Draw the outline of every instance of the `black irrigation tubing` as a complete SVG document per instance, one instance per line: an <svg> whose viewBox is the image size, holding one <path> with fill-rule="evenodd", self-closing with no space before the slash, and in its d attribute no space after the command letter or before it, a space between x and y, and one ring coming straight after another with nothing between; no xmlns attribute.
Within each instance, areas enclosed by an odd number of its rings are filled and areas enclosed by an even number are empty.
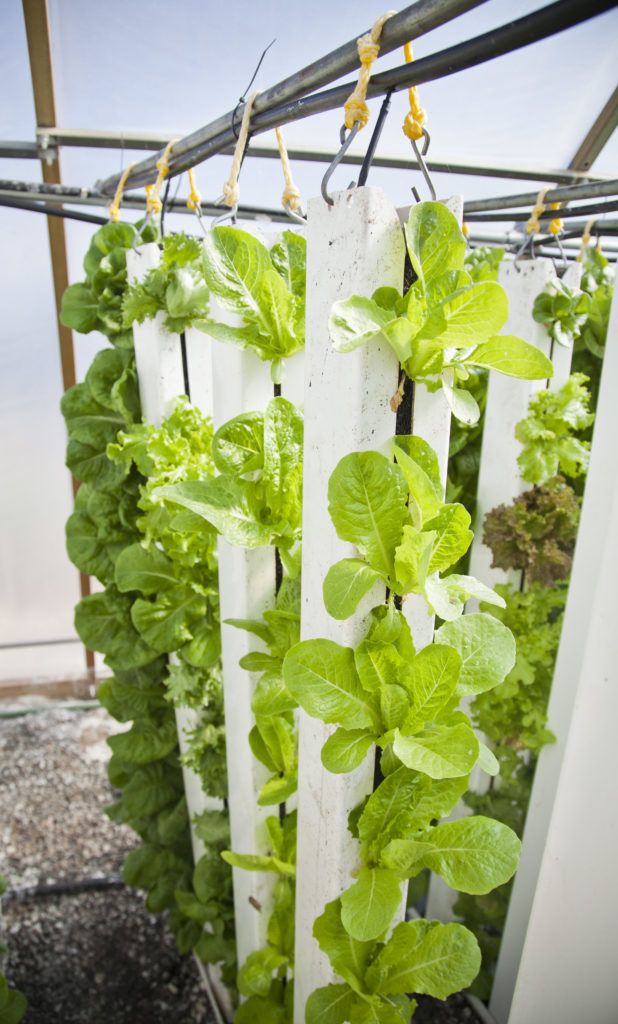
<svg viewBox="0 0 618 1024"><path fill-rule="evenodd" d="M79 879L69 879L54 883L42 883L35 886L18 889L8 889L2 897L2 901L24 901L58 895L74 895L94 891L104 891L110 889L126 888L126 884L120 875L113 875L102 877L91 877Z"/></svg>
<svg viewBox="0 0 618 1024"><path fill-rule="evenodd" d="M367 93L368 98L384 95L389 90L396 91L438 79L475 66L546 38L614 8L617 0L592 0L583 7L581 0L559 0L547 7L465 42L375 76L371 79ZM296 120L343 106L355 84L349 83L258 112L251 118L250 134L257 134ZM228 124L230 114L180 141L170 155L170 175L178 174L214 155L234 143L234 136ZM126 189L141 187L152 182L156 176L156 163L159 153L135 166L128 179ZM120 177L117 173L96 185L105 195L113 195ZM255 104L256 110L260 109L259 97ZM441 22L451 20L446 15Z"/></svg>
<svg viewBox="0 0 618 1024"><path fill-rule="evenodd" d="M16 200L6 197L0 196L0 206L41 213L56 217L91 223L99 225L104 225L108 223L109 218L91 214L82 213L75 211L71 211L59 208L53 205L24 200Z"/></svg>
<svg viewBox="0 0 618 1024"><path fill-rule="evenodd" d="M299 99L357 69L360 65L357 37L261 93L256 99L254 105L255 115L264 115L291 102L295 104ZM387 21L383 27L380 39L380 53L385 54L459 16L479 6L488 0L419 0ZM172 174L179 173L200 162L204 157L192 158L194 154L210 141L225 137L225 143L216 150L235 145L236 137L232 127L232 121L236 113L242 118L242 109L236 108L181 140L174 147L169 160ZM163 150L137 164L127 179L126 189L138 188L155 180L157 173L156 164ZM120 179L120 173L105 179L102 189L106 194L113 195ZM282 125L286 121L276 120L272 126ZM252 118L251 129L253 133L256 120Z"/></svg>

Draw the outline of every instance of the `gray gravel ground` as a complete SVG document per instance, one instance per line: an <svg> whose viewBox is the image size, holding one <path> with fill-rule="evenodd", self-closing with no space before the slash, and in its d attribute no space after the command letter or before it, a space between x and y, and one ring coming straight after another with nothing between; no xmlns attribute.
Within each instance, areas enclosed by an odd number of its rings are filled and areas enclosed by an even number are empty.
<svg viewBox="0 0 618 1024"><path fill-rule="evenodd" d="M154 917L145 910L142 895L129 887L69 895L49 895L31 899L11 899L8 892L3 901L2 930L9 949L3 969L11 985L23 990L30 1004L23 1024L181 1024L209 1024L214 1020L193 959L178 955L174 939L161 916ZM0 721L0 872L7 878L10 890L87 877L118 875L126 853L140 842L130 829L112 824L102 810L114 797L104 769L110 752L104 738L120 728L101 708L90 711L50 710L40 714Z"/></svg>

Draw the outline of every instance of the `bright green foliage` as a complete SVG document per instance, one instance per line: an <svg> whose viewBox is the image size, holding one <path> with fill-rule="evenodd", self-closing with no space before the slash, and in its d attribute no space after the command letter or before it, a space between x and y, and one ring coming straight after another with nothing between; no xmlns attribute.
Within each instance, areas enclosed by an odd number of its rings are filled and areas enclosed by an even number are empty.
<svg viewBox="0 0 618 1024"><path fill-rule="evenodd" d="M400 883L430 868L463 892L483 894L509 880L516 868L521 842L506 825L483 817L436 824L452 810L467 787L469 774L476 763L495 773L498 763L477 739L467 716L457 708L461 696L487 691L501 683L515 663L514 641L509 629L485 613L460 617L454 607L432 644L415 653L407 622L390 597L389 603L373 609L367 634L355 650L323 638L300 642L286 654L282 668L286 689L309 715L339 726L323 746L322 761L331 772L348 772L359 766L375 743L382 749L383 782L350 816L349 829L359 841L362 866L353 885L316 920L314 934L345 984L318 989L307 1001L306 1021L408 1021L413 1008L405 995L411 991L432 993L440 998L472 982L481 962L476 940L462 927L421 921L397 926L388 942L382 943L401 902ZM395 465L376 452L354 453L342 459L328 481L331 518L340 538L354 542L362 558L346 560L344 567L331 569L324 592L330 613L354 610L355 580L365 566L395 594L422 593L428 600L428 584L457 560L470 544L469 518L462 507L441 501L436 454L417 437L398 438ZM454 577L462 593L479 592L479 581Z"/></svg>
<svg viewBox="0 0 618 1024"><path fill-rule="evenodd" d="M483 540L494 551L492 566L507 569L525 570L527 580L549 586L569 576L580 514L581 500L563 478L559 476L547 481L540 487L534 487L515 498L510 506L500 505L485 516Z"/></svg>
<svg viewBox="0 0 618 1024"><path fill-rule="evenodd" d="M286 577L278 591L275 609L264 611L262 620L226 620L231 624L255 634L268 649L268 653L252 652L241 659L240 666L251 672L262 673L255 685L251 704L256 723L248 737L254 756L273 773L261 789L258 802L262 806L282 804L297 790L298 756L294 714L297 704L286 688L282 674L283 660L288 650L298 642L300 634L300 580Z"/></svg>
<svg viewBox="0 0 618 1024"><path fill-rule="evenodd" d="M586 474L588 467L590 443L575 435L592 425L594 414L589 411L590 394L585 385L587 378L582 374L572 374L560 391L543 390L531 399L527 418L516 425L515 435L523 447L518 459L522 478L534 484L542 484L559 473L572 478Z"/></svg>
<svg viewBox="0 0 618 1024"><path fill-rule="evenodd" d="M535 320L546 327L551 337L562 345L569 346L573 344L574 336L579 333L588 316L590 308L590 299L587 293L571 288L561 280L555 279L550 282L546 290L535 299L532 313Z"/></svg>
<svg viewBox="0 0 618 1024"><path fill-rule="evenodd" d="M504 255L504 249L496 247L488 247L478 246L466 253L464 261L464 268L470 275L474 282L491 280L495 282L498 278L498 269Z"/></svg>
<svg viewBox="0 0 618 1024"><path fill-rule="evenodd" d="M125 329L122 313L122 300L127 287L126 253L133 243L142 222L138 221L136 225L120 223L110 223L101 227L94 235L84 261L86 280L82 283L70 285L63 295L61 315L62 323L82 334L97 330L104 334L116 349L125 349L132 353L133 343L131 331ZM157 241L159 236L158 221L150 221L142 235L142 242Z"/></svg>
<svg viewBox="0 0 618 1024"><path fill-rule="evenodd" d="M136 234L132 225L107 225L96 233L85 261L87 283L69 287L63 303L63 322L83 332L102 329L114 346L97 354L83 382L68 391L61 402L69 434L67 465L82 483L66 530L69 555L82 572L96 576L106 588L82 600L76 610L76 628L88 648L104 653L114 675L99 686L100 701L119 722L133 722L130 730L111 738L110 783L123 792L107 812L113 820L131 825L144 841L144 847L133 852L125 867L126 878L148 889L147 904L152 913L167 910L181 952L198 946L200 955L224 962L227 979L233 979L233 927L229 868L220 861L215 843L210 919L214 930L205 940L200 917L184 910L175 892L190 892L195 882L174 712L169 697L202 709L198 735L187 757L196 768L204 770L203 783L218 795L225 795L221 687L216 668L220 652L213 535L196 539L188 528L171 530L170 518L163 505L152 500L148 476L160 475L164 481L195 478L214 473L211 452L212 428L182 402L158 431L142 425L131 332L122 330L121 305L126 286L126 253ZM170 686L166 688L167 653L179 647L182 661L169 672Z"/></svg>
<svg viewBox="0 0 618 1024"><path fill-rule="evenodd" d="M329 481L329 508L334 525L341 538L355 543L363 558L343 560L330 568L324 583L324 598L327 609L334 618L346 618L353 613L361 597L380 579L395 594L420 593L442 618L450 620L460 616L466 598L472 595L502 603L490 590L471 577L451 574L442 578L438 574L447 570L465 554L471 542L470 517L462 505L443 502L435 454L421 438L398 437L393 449L397 462L393 463L377 452L352 453L340 461Z"/></svg>
<svg viewBox="0 0 618 1024"><path fill-rule="evenodd" d="M220 474L213 479L201 479L159 487L153 493L153 499L166 501L168 509L177 504L193 513L189 523L192 528L201 521L205 531L219 531L228 543L251 548L272 544L277 547L288 573L295 576L298 571L292 550L300 538L302 502L302 453L303 423L301 413L287 400L279 396L269 402L265 413L248 413L240 415L222 426L213 438L213 457Z"/></svg>
<svg viewBox="0 0 618 1024"><path fill-rule="evenodd" d="M590 307L587 319L575 339L573 354L572 369L586 374L590 380L589 385L592 397L592 408L595 409L598 397L601 363L604 356L609 316L613 292L613 270L606 259L595 246L588 246L585 251L582 263L583 270L581 287L590 297Z"/></svg>
<svg viewBox="0 0 618 1024"><path fill-rule="evenodd" d="M357 296L335 303L328 321L331 339L337 351L346 352L374 339L385 338L395 351L405 372L414 381L425 381L432 391L441 385L454 417L470 425L478 421L480 410L471 392L460 384L467 380L470 367L492 368L509 375L531 379L543 379L553 375L552 363L538 349L517 337L498 334L507 320L508 308L506 293L496 281L487 279L490 273L475 281L464 268L465 241L455 217L443 204L427 201L413 206L405 230L408 251L417 279L402 299L394 289L379 288L371 299Z"/></svg>
<svg viewBox="0 0 618 1024"><path fill-rule="evenodd" d="M179 333L203 320L208 314L209 293L203 278L201 262L202 258L202 244L195 239L187 237L182 233L164 236L159 266L149 271L142 282L132 284L124 294L122 303L123 325L129 330L134 322L143 323L145 319L153 319L159 311L165 311L164 325L172 332Z"/></svg>
<svg viewBox="0 0 618 1024"><path fill-rule="evenodd" d="M284 358L292 356L304 347L305 289L306 244L304 239L291 232L284 232L281 240L270 251L252 235L234 227L216 227L207 234L204 244L203 271L208 288L223 309L234 313L242 319L239 327L209 319L195 325L213 337L244 349L251 348L260 359L272 362L271 372L274 383L281 383Z"/></svg>

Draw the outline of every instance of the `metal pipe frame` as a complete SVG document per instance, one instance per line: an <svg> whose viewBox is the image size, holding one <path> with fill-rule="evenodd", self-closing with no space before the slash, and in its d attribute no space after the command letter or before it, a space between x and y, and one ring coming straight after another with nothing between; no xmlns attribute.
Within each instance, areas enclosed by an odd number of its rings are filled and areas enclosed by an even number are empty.
<svg viewBox="0 0 618 1024"><path fill-rule="evenodd" d="M371 79L367 93L369 98L382 95L389 90L396 91L453 74L545 38L615 7L615 0L590 0L584 10L580 0L559 0L554 4L466 42L376 76ZM255 115L251 118L250 133L255 134L323 111L342 107L355 83L350 83L319 93L280 103L285 91L308 92L301 72L258 97L254 105ZM169 156L170 175L175 176L236 142L229 113L178 142ZM417 28L407 30L404 41L455 17L451 0L439 0L438 4L418 4L398 15L397 27L404 24L404 14ZM137 164L127 179L126 190L141 187L154 181L157 173L155 155ZM120 174L114 174L96 185L105 195L113 195L120 179ZM331 80L344 73L339 62L337 71L328 72ZM333 67L330 54L324 61ZM466 9L478 4L465 4L460 5ZM422 5L425 18L421 17L419 9ZM275 106L274 94L281 105Z"/></svg>
<svg viewBox="0 0 618 1024"><path fill-rule="evenodd" d="M0 141L0 158L11 157L41 159L44 155L60 147L91 148L158 151L177 135L151 135L106 131L52 128L38 132L38 142ZM544 181L561 184L577 183L583 180L606 181L611 175L597 175L574 169L507 166L489 164L427 159L426 166L433 172L529 181ZM288 155L292 161L304 162L331 163L337 152L319 147L288 146ZM390 169L421 170L418 163L412 156L382 153L374 156L372 166ZM250 142L244 155L251 158L280 160L279 149L274 144ZM365 158L363 153L347 151L339 163L361 166ZM226 147L220 155L232 155L233 147Z"/></svg>
<svg viewBox="0 0 618 1024"><path fill-rule="evenodd" d="M579 207L571 209L562 209L551 211L547 211L538 218L541 223L546 223L555 218L566 219L574 217L583 217L595 215L600 216L604 214L618 210L618 200L613 200L609 202L593 204L585 207ZM490 213L479 213L469 212L464 209L464 215L465 219L475 223L525 222L530 218L530 212Z"/></svg>
<svg viewBox="0 0 618 1024"><path fill-rule="evenodd" d="M618 195L618 178L601 181L589 182L549 190L542 201L546 206L554 202L568 203L573 200ZM531 192L516 195L497 197L484 200L472 200L464 203L464 216L486 211L494 211L522 206L533 207L538 197L538 193Z"/></svg>

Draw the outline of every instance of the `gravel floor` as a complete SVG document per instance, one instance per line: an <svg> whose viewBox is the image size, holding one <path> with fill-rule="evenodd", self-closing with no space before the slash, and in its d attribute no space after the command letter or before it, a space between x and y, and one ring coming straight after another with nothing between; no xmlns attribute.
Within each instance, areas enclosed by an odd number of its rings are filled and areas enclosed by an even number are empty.
<svg viewBox="0 0 618 1024"><path fill-rule="evenodd" d="M208 1024L214 1020L193 959L180 956L164 920L146 913L142 895L129 887L74 895L52 895L23 900L4 898L2 928L10 950L3 969L10 983L25 992L29 1005L24 1024L154 1024L165 1023ZM104 770L109 753L105 737L119 728L103 709L81 712L58 710L0 721L0 870L13 890L70 879L117 875L127 852L140 842L130 829L113 824L102 812L113 796Z"/></svg>
<svg viewBox="0 0 618 1024"><path fill-rule="evenodd" d="M181 957L163 918L146 913L141 893L126 887L68 895L47 895L32 899L4 898L0 929L9 947L3 970L10 984L24 992L30 1004L23 1024L212 1024L215 1020L192 957ZM121 727L102 710L74 711L62 709L0 721L0 869L12 891L61 881L118 875L126 853L140 842L129 828L111 823L102 810L114 798L104 769L110 752L104 738ZM478 1018L462 996L455 995L445 1002L421 996L413 1024L478 1024Z"/></svg>

